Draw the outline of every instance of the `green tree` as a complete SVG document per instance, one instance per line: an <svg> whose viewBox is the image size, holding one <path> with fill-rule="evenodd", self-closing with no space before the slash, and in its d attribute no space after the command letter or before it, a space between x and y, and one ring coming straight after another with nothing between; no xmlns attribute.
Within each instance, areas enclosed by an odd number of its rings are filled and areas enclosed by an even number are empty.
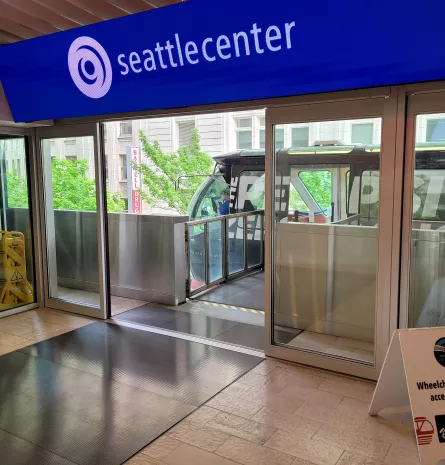
<svg viewBox="0 0 445 465"><path fill-rule="evenodd" d="M28 208L29 204L28 197L28 187L26 178L19 177L16 170L10 171L12 172L7 172L6 177L8 206L11 208Z"/></svg>
<svg viewBox="0 0 445 465"><path fill-rule="evenodd" d="M148 189L140 191L142 199L147 203L155 207L168 208L182 214L186 214L188 206L194 194L203 181L202 177L195 175L206 175L212 173L214 165L213 159L201 150L199 132L195 129L192 134L189 146L180 147L176 152L168 154L163 152L158 141L150 142L145 134L141 130L139 136L142 146L142 150L147 162L138 164L131 163L135 170L140 173L142 184ZM176 189L175 183L179 181L181 189Z"/></svg>
<svg viewBox="0 0 445 465"><path fill-rule="evenodd" d="M96 211L96 196L95 181L88 177L88 162L86 159L76 160L68 160L52 158L52 184L54 208L58 210ZM11 207L28 207L28 196L26 179L18 176L16 171L7 173L8 205ZM118 193L111 193L107 188L107 204L108 212L121 212L125 211L125 203Z"/></svg>
<svg viewBox="0 0 445 465"><path fill-rule="evenodd" d="M320 170L315 171L303 171L299 173L299 177L309 192L322 210L331 207L332 197L332 175L330 171ZM290 200L289 205L291 210L300 210L305 211L307 210L307 206L293 186L291 186L290 195Z"/></svg>

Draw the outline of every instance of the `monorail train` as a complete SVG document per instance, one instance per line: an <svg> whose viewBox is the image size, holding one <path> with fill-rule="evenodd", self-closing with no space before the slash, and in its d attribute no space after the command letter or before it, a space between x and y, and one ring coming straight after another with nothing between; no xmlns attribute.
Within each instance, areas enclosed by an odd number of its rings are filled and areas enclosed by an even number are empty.
<svg viewBox="0 0 445 465"><path fill-rule="evenodd" d="M276 153L275 217L280 222L330 223L363 226L376 226L378 219L380 151L380 145L344 145L336 141L325 141L306 147L281 149ZM213 174L205 180L195 194L189 206L190 221L217 217L225 196L230 193L230 213L248 212L265 209L265 150L239 150L215 157L216 166ZM416 150L414 219L445 221L445 209L440 208L445 202L438 201L445 192L439 194L435 211L427 200L431 179L435 178L436 189L439 170L444 182L445 154L445 144L438 142L416 144ZM194 244L191 248L191 264L192 274L198 281L204 281L202 259L204 243L202 235L198 229L191 239ZM237 232L242 226L239 221L232 221L230 234L231 240L236 242ZM231 262L237 267L236 258L242 256L240 243L229 250L233 255Z"/></svg>

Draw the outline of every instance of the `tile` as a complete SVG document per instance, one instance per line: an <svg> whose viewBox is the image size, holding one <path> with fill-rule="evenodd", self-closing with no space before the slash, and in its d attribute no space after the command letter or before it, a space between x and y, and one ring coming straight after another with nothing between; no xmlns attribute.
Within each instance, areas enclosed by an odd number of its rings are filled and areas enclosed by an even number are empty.
<svg viewBox="0 0 445 465"><path fill-rule="evenodd" d="M323 425L314 436L313 439L317 439L328 444L341 448L345 450L353 451L367 457L378 460L383 461L391 445L390 443L377 439L362 435L360 429L356 430L358 432L342 430L327 425Z"/></svg>
<svg viewBox="0 0 445 465"><path fill-rule="evenodd" d="M75 329L67 328L63 328L63 329L55 331L51 331L39 330L33 331L26 334L23 337L29 340L29 343L34 343L47 340L62 334L64 334L74 330Z"/></svg>
<svg viewBox="0 0 445 465"><path fill-rule="evenodd" d="M30 328L11 322L2 322L0 319L0 331L4 333L11 334L17 336L23 336L30 331ZM7 318L4 319L7 320Z"/></svg>
<svg viewBox="0 0 445 465"><path fill-rule="evenodd" d="M248 385L252 387L262 387L267 386L276 390L276 391L280 391L284 389L284 388L288 386L286 379L279 379L281 378L276 379L270 376L265 376L257 374L252 372L248 372L237 381L239 382Z"/></svg>
<svg viewBox="0 0 445 465"><path fill-rule="evenodd" d="M129 460L125 462L125 465L165 465L165 463L147 456L146 455L138 454Z"/></svg>
<svg viewBox="0 0 445 465"><path fill-rule="evenodd" d="M375 383L344 378L331 378L326 380L320 385L319 389L325 391L344 396L370 402L375 389Z"/></svg>
<svg viewBox="0 0 445 465"><path fill-rule="evenodd" d="M217 455L186 444L182 444L169 454L163 459L163 463L170 465L240 465L232 461Z"/></svg>
<svg viewBox="0 0 445 465"><path fill-rule="evenodd" d="M207 405L213 408L244 417L249 418L251 417L261 410L262 405L224 394L218 394L207 403Z"/></svg>
<svg viewBox="0 0 445 465"><path fill-rule="evenodd" d="M251 421L225 412L219 414L206 424L207 426L255 443L260 444L264 444L276 431L276 429L271 427L266 426L257 422Z"/></svg>
<svg viewBox="0 0 445 465"><path fill-rule="evenodd" d="M235 322L217 318L213 318L208 316L185 313L184 315L180 317L161 325L162 328L208 338L213 338L233 327L238 323Z"/></svg>
<svg viewBox="0 0 445 465"><path fill-rule="evenodd" d="M181 444L178 440L166 435L164 435L157 439L148 446L141 451L141 453L155 459L161 460L169 453Z"/></svg>
<svg viewBox="0 0 445 465"><path fill-rule="evenodd" d="M318 431L322 424L323 423L299 416L273 411L264 408L260 412L253 416L252 420L293 434L307 437L311 437Z"/></svg>
<svg viewBox="0 0 445 465"><path fill-rule="evenodd" d="M0 355L3 355L11 352L15 350L15 348L11 346L8 346L0 344Z"/></svg>
<svg viewBox="0 0 445 465"><path fill-rule="evenodd" d="M265 328L261 326L252 325L244 323L238 323L237 325L215 337L216 340L262 350L264 349L265 337Z"/></svg>
<svg viewBox="0 0 445 465"><path fill-rule="evenodd" d="M295 412L295 416L296 415L309 419L324 423L330 421L333 415L334 409L330 407L326 407L326 406L314 403L310 403L306 402Z"/></svg>
<svg viewBox="0 0 445 465"><path fill-rule="evenodd" d="M342 395L334 394L329 392L316 390L309 393L305 396L306 402L323 406L329 408L335 408L340 404L343 399Z"/></svg>
<svg viewBox="0 0 445 465"><path fill-rule="evenodd" d="M251 389L252 388L248 385L243 384L239 382L235 382L222 391L222 393L236 397L240 397L245 393Z"/></svg>
<svg viewBox="0 0 445 465"><path fill-rule="evenodd" d="M313 374L306 373L292 369L292 368L277 367L265 376L276 379L281 379L286 382L288 386L293 385L298 385L305 386L313 388L318 388L326 379Z"/></svg>
<svg viewBox="0 0 445 465"><path fill-rule="evenodd" d="M190 428L186 425L181 428L181 425L177 425L169 434L170 437L207 451L213 452L226 441L227 441L231 435L205 426L198 429L194 429Z"/></svg>
<svg viewBox="0 0 445 465"><path fill-rule="evenodd" d="M3 345L10 346L16 348L20 348L30 344L29 340L21 336L16 336L11 334L5 333L4 333L0 331L0 344Z"/></svg>
<svg viewBox="0 0 445 465"><path fill-rule="evenodd" d="M287 344L299 334L301 333L301 330L297 329L286 328L282 328L276 325L275 324L274 331L274 342L277 343L283 344Z"/></svg>
<svg viewBox="0 0 445 465"><path fill-rule="evenodd" d="M209 421L220 413L220 411L212 408L208 406L204 405L196 410L183 420L181 424L185 422L190 425L191 425L195 428L199 428L203 426L209 422Z"/></svg>
<svg viewBox="0 0 445 465"><path fill-rule="evenodd" d="M360 427L360 434L389 442L395 445L402 446L406 449L411 448L415 450L417 448L414 428L410 425L395 424L395 423L385 419L377 417L370 417L368 416Z"/></svg>
<svg viewBox="0 0 445 465"><path fill-rule="evenodd" d="M345 451L340 459L337 463L337 465L384 465L384 462L378 461L362 456L350 451Z"/></svg>
<svg viewBox="0 0 445 465"><path fill-rule="evenodd" d="M286 413L293 413L304 404L305 400L303 396L301 398L297 392L292 395L282 395L280 390L276 390L267 385L262 387L252 387L245 393L241 397L241 399L259 404L271 410Z"/></svg>
<svg viewBox="0 0 445 465"><path fill-rule="evenodd" d="M266 359L258 365L252 370L251 369L250 373L264 376L271 372L275 367L279 365L275 360L270 359Z"/></svg>
<svg viewBox="0 0 445 465"><path fill-rule="evenodd" d="M336 464L343 452L342 448L320 441L292 434L282 431L277 431L265 445L267 447L277 450L286 452L300 459L307 461L316 465L332 465Z"/></svg>
<svg viewBox="0 0 445 465"><path fill-rule="evenodd" d="M356 428L361 426L369 417L368 413L369 407L369 403L347 397L344 397L334 410L331 418L326 422L332 426L342 429L348 429L354 431Z"/></svg>
<svg viewBox="0 0 445 465"><path fill-rule="evenodd" d="M420 463L417 452L393 445L390 449L384 461L385 465L419 465Z"/></svg>
<svg viewBox="0 0 445 465"><path fill-rule="evenodd" d="M289 399L302 399L306 401L312 396L314 396L316 392L320 392L313 388L309 387L300 385L292 385L288 386L281 391L280 394L282 396Z"/></svg>
<svg viewBox="0 0 445 465"><path fill-rule="evenodd" d="M217 449L216 453L224 457L244 465L289 465L293 462L294 458L288 454L279 451L275 451L269 448L255 444L239 438L232 437L220 447Z"/></svg>

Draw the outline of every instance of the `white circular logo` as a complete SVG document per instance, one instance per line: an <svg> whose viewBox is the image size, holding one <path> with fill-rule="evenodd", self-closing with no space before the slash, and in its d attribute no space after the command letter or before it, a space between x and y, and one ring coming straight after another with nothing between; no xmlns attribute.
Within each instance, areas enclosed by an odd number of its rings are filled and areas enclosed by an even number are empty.
<svg viewBox="0 0 445 465"><path fill-rule="evenodd" d="M89 37L83 36L74 40L70 47L68 54L68 65L73 82L82 93L91 98L100 98L107 94L111 86L112 80L112 69L110 60L104 48L95 40Z"/></svg>

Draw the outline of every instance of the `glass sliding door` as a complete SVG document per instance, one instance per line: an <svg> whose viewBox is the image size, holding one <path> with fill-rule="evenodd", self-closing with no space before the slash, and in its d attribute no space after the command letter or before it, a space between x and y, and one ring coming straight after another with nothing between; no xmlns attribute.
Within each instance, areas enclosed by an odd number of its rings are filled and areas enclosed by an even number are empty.
<svg viewBox="0 0 445 465"><path fill-rule="evenodd" d="M36 302L36 288L34 268L34 256L31 202L29 196L28 139L25 135L0 134L0 312L10 310Z"/></svg>
<svg viewBox="0 0 445 465"><path fill-rule="evenodd" d="M46 250L46 305L52 307L102 318L106 317L107 303L104 243L105 221L103 195L103 177L99 152L98 125L46 128L38 131L38 140L42 162L43 186L44 235Z"/></svg>
<svg viewBox="0 0 445 465"><path fill-rule="evenodd" d="M404 210L402 244L403 249L402 258L401 309L401 327L415 328L445 326L445 93L416 95L408 97L408 110L406 139Z"/></svg>
<svg viewBox="0 0 445 465"><path fill-rule="evenodd" d="M382 136L382 130L386 104L383 98L367 102L358 101L308 105L269 110L271 185L269 189L271 212L269 219L273 242L270 250L271 296L269 316L270 342L268 354L274 356L366 377L375 377L388 343L389 310L378 304L380 295L387 291L378 270L389 263L390 257L385 258L383 251L390 247L392 222L385 220L390 217L392 191L386 169L392 155L386 154ZM308 135L298 146L283 148L280 141L283 128L285 133L295 131Z"/></svg>

